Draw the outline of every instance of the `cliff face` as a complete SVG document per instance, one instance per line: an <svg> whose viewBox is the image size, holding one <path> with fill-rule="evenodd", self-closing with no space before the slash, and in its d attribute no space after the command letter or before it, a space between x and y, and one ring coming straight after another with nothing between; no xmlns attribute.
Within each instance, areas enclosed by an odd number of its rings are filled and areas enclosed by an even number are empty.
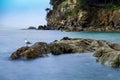
<svg viewBox="0 0 120 80"><path fill-rule="evenodd" d="M73 31L82 31L80 30L89 31L120 31L120 10L119 6L118 8L107 8L103 6L94 4L88 4L89 2L86 3L85 0L51 0L50 3L53 7L53 9L48 11L46 19L47 20L47 24L49 27L49 28L54 30L54 29L58 30L62 29L60 30Z"/></svg>

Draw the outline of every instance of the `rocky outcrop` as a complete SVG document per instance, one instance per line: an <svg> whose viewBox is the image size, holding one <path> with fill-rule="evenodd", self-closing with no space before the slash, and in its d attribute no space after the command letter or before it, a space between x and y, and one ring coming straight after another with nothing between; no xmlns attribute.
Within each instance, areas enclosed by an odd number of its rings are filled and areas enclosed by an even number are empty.
<svg viewBox="0 0 120 80"><path fill-rule="evenodd" d="M15 59L16 59L20 58L22 53L29 49L29 47L25 46L27 47L22 47L17 50L11 54L13 55L10 56L10 58L14 60Z"/></svg>
<svg viewBox="0 0 120 80"><path fill-rule="evenodd" d="M76 53L80 52L78 53L88 52L95 51L93 50L95 49L90 47L91 45L94 47L97 47L95 46L93 46L93 45L94 44L90 44L95 40L89 39L75 38L71 38L65 37L59 41L57 41L57 40L53 42L48 44L43 42L38 42L33 45L29 47L22 47L18 49L18 50L13 53L12 52L11 59L17 59L21 57L25 58L26 59L30 59L38 57L45 56L49 53L53 54L54 55L66 54L71 53Z"/></svg>
<svg viewBox="0 0 120 80"><path fill-rule="evenodd" d="M38 42L33 45L27 50L22 53L22 57L26 59L30 59L38 57L42 57L46 55L48 55L46 54L50 51L49 50L47 43L42 42Z"/></svg>
<svg viewBox="0 0 120 80"><path fill-rule="evenodd" d="M9 57L14 60L15 59L22 58L20 57L27 59L31 59L39 57L44 57L42 56L48 55L46 54L50 51L49 50L47 43L42 42L38 42L36 43L30 47L22 47L18 49L18 50L13 53L11 53L13 54Z"/></svg>
<svg viewBox="0 0 120 80"><path fill-rule="evenodd" d="M56 55L61 54L74 53L78 53L91 52L92 50L93 49L89 47L91 42L93 41L90 39L88 39L76 38L77 39L73 38L75 39L69 38L65 38L67 37L64 38L59 41L54 42L49 44L50 48L52 54Z"/></svg>
<svg viewBox="0 0 120 80"><path fill-rule="evenodd" d="M90 52L94 52L93 56L96 57L97 61L98 61L106 65L108 65L114 67L120 67L120 44L108 42L103 40L86 39L80 38L71 38L65 37L59 41L55 40L55 41L48 44L49 43L39 42L38 42L33 45L29 47L22 47L17 50L13 53L12 54L10 57L12 60L21 58L28 59L33 59L38 57L42 57L46 56L50 53L54 55L67 54L83 53Z"/></svg>
<svg viewBox="0 0 120 80"><path fill-rule="evenodd" d="M39 25L37 29L40 30L49 30L49 27L45 25Z"/></svg>
<svg viewBox="0 0 120 80"><path fill-rule="evenodd" d="M97 58L97 60L103 64L114 67L120 67L120 51L119 51L109 48L108 48L103 47L95 51L94 55L93 56Z"/></svg>
<svg viewBox="0 0 120 80"><path fill-rule="evenodd" d="M53 9L50 9L47 13L46 19L47 21L47 26L49 26L49 29L56 30L74 31L120 31L120 7L113 8L118 4L114 2L112 6L111 4L112 7L106 7L113 2L108 2L104 4L103 1L99 0L97 0L97 2L89 0L50 0L50 2L53 7ZM102 4L104 5L101 5Z"/></svg>

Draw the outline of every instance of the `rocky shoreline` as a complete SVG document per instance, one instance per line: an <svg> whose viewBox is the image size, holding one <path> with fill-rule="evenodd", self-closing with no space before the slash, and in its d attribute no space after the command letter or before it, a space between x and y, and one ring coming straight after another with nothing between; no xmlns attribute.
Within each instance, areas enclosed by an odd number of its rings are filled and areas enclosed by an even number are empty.
<svg viewBox="0 0 120 80"><path fill-rule="evenodd" d="M24 46L20 48L11 54L10 58L13 60L19 59L22 58L29 60L30 59L34 59L39 57L43 57L48 55L50 53L53 55L67 54L84 53L88 52L92 52L94 53L93 55L96 59L98 61L102 63L103 64L113 67L120 67L120 44L116 43L109 42L102 40L88 39L78 38L74 38L64 37L64 38L58 41L58 40L53 41L55 42L48 43L42 42L38 42L29 47L28 46Z"/></svg>

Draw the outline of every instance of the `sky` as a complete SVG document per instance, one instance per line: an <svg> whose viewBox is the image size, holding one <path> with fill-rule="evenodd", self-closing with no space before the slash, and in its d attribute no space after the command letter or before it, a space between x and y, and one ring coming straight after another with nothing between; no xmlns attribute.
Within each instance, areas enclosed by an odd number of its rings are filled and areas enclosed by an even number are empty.
<svg viewBox="0 0 120 80"><path fill-rule="evenodd" d="M42 25L46 24L46 19L45 21L46 14L45 9L48 7L50 7L49 1L51 0L0 0L0 27L15 27L22 28L26 27L33 26L37 27L38 25Z"/></svg>

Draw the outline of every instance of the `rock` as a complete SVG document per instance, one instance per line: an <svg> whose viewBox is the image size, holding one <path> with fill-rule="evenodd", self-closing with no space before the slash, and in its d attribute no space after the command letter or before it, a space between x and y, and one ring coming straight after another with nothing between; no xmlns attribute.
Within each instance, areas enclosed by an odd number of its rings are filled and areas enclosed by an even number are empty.
<svg viewBox="0 0 120 80"><path fill-rule="evenodd" d="M103 64L114 67L120 67L120 44L109 42L102 40L87 39L79 38L74 38L64 37L64 38L58 41L59 40L56 40L48 44L44 42L38 42L29 47L22 47L17 50L13 53L12 54L10 57L12 60L22 58L20 57L27 59L33 59L39 57L47 56L48 53L50 53L54 55L67 54L75 53L79 53L94 52L93 56L96 57L97 60Z"/></svg>
<svg viewBox="0 0 120 80"><path fill-rule="evenodd" d="M74 31L74 27L70 27L68 25L65 29L65 31L70 32Z"/></svg>
<svg viewBox="0 0 120 80"><path fill-rule="evenodd" d="M90 39L88 39L74 38L65 37L59 41L53 42L50 44L49 43L50 49L52 54L56 55L68 53L77 53L80 52L78 53L87 52L91 52L91 48L90 50L89 46L92 40Z"/></svg>
<svg viewBox="0 0 120 80"><path fill-rule="evenodd" d="M38 30L46 30L46 26L40 25L38 26Z"/></svg>
<svg viewBox="0 0 120 80"><path fill-rule="evenodd" d="M42 55L37 53L37 50L30 48L32 49L29 49L24 52L23 51L22 57L26 59L31 59L35 58L39 56L43 56Z"/></svg>
<svg viewBox="0 0 120 80"><path fill-rule="evenodd" d="M89 47L93 50L96 50L102 47L110 48L110 46L108 45L106 41L102 40L95 40L93 41L92 41Z"/></svg>
<svg viewBox="0 0 120 80"><path fill-rule="evenodd" d="M45 25L39 25L38 28L38 30L49 30L49 27Z"/></svg>
<svg viewBox="0 0 120 80"><path fill-rule="evenodd" d="M10 57L12 60L15 59L20 59L18 58L22 57L26 59L31 59L39 57L46 56L49 51L49 49L47 43L42 42L38 42L36 43L30 47L22 47L18 49L18 50L13 53L12 54Z"/></svg>
<svg viewBox="0 0 120 80"><path fill-rule="evenodd" d="M64 38L60 40L71 40L71 38L67 37L62 37Z"/></svg>
<svg viewBox="0 0 120 80"><path fill-rule="evenodd" d="M30 59L38 57L44 56L51 52L53 55L56 55L70 53L79 53L88 52L92 52L100 48L101 47L112 48L108 46L110 45L114 45L111 43L111 44L109 43L108 45L108 42L101 40L86 39L78 38L74 38L64 37L64 38L60 40L61 41L56 40L49 44L42 42L38 42L33 45L28 49L28 48L24 50L21 51L23 52L19 51L21 50L21 48L16 51L16 53L15 51L13 55L12 53L12 59L13 57L13 56L17 58L22 57L26 59ZM25 48L22 48L22 50L23 49Z"/></svg>
<svg viewBox="0 0 120 80"><path fill-rule="evenodd" d="M111 48L116 50L119 51L120 51L120 44L116 43L108 43L108 44Z"/></svg>
<svg viewBox="0 0 120 80"><path fill-rule="evenodd" d="M109 66L116 67L120 67L120 51L113 51L115 50L112 51L107 53L101 57L100 57L99 61L104 64Z"/></svg>
<svg viewBox="0 0 120 80"><path fill-rule="evenodd" d="M49 50L47 43L42 42L38 42L33 45L27 50L22 53L22 57L26 59L31 59L39 57L46 56L48 52L48 48Z"/></svg>
<svg viewBox="0 0 120 80"><path fill-rule="evenodd" d="M51 51L50 52L54 55L59 55L65 53L63 54L68 53L73 53L73 49L69 44L65 43L51 43L50 46L49 46Z"/></svg>
<svg viewBox="0 0 120 80"><path fill-rule="evenodd" d="M97 60L103 64L113 67L120 67L120 51L117 51L113 49L103 47L99 49L94 52L93 56L97 58Z"/></svg>
<svg viewBox="0 0 120 80"><path fill-rule="evenodd" d="M93 56L98 58L98 59L104 54L108 52L110 52L114 49L102 47L100 48L99 48L94 52Z"/></svg>
<svg viewBox="0 0 120 80"><path fill-rule="evenodd" d="M38 30L44 30L44 26L40 25L38 26Z"/></svg>
<svg viewBox="0 0 120 80"><path fill-rule="evenodd" d="M36 27L30 26L28 29L30 30L35 29L36 29Z"/></svg>
<svg viewBox="0 0 120 80"><path fill-rule="evenodd" d="M22 53L30 48L28 47L22 47L20 48L14 52L12 54L10 57L12 60L20 58Z"/></svg>

